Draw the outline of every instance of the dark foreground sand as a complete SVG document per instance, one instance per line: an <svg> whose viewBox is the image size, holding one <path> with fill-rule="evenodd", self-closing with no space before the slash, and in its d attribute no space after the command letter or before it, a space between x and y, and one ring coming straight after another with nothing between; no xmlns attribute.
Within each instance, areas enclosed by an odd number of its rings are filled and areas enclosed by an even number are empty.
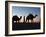
<svg viewBox="0 0 46 37"><path fill-rule="evenodd" d="M12 28L12 30L29 30L36 29L40 29L40 23L13 23Z"/></svg>

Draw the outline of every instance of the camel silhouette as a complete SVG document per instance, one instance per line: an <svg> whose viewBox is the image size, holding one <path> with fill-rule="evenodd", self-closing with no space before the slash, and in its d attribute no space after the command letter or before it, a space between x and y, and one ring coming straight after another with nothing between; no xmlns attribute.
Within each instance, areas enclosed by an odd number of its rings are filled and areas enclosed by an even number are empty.
<svg viewBox="0 0 46 37"><path fill-rule="evenodd" d="M14 17L13 15L13 19L12 17L13 21L14 21L18 22L16 21L20 22L19 21L22 17L21 15L20 18L16 15Z"/></svg>
<svg viewBox="0 0 46 37"><path fill-rule="evenodd" d="M39 15L35 15L35 16L31 14L29 14L26 18L26 23L28 20L28 24L30 19L32 23L33 21L34 20L32 19L37 18L35 17Z"/></svg>

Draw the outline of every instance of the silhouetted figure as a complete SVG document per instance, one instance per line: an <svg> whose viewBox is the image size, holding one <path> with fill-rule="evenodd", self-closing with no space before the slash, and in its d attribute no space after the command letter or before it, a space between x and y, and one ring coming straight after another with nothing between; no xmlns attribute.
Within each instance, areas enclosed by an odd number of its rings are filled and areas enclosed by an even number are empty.
<svg viewBox="0 0 46 37"><path fill-rule="evenodd" d="M33 18L36 18L37 15L33 16L34 15L30 14L26 17L26 21L28 21L28 24L30 19L32 23L33 22Z"/></svg>
<svg viewBox="0 0 46 37"><path fill-rule="evenodd" d="M25 17L24 15L23 23L25 23Z"/></svg>
<svg viewBox="0 0 46 37"><path fill-rule="evenodd" d="M13 19L12 17L13 21L14 21L18 22L16 21L20 22L19 21L22 17L21 15L20 18L16 15L14 17L13 15Z"/></svg>

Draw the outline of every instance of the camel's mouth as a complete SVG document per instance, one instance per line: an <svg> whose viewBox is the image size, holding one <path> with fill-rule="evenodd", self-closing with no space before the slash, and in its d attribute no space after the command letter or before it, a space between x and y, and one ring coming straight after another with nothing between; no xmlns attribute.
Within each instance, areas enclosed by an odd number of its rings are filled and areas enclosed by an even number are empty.
<svg viewBox="0 0 46 37"><path fill-rule="evenodd" d="M36 16L38 16L37 14Z"/></svg>

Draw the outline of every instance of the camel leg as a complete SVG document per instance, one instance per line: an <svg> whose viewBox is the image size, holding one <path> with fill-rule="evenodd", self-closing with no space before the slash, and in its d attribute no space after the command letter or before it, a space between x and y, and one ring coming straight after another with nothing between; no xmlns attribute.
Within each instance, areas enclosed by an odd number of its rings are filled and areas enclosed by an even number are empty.
<svg viewBox="0 0 46 37"><path fill-rule="evenodd" d="M26 21L27 23L27 18Z"/></svg>
<svg viewBox="0 0 46 37"><path fill-rule="evenodd" d="M19 19L18 22L19 24Z"/></svg>
<svg viewBox="0 0 46 37"><path fill-rule="evenodd" d="M33 23L33 20L31 20L31 23Z"/></svg>
<svg viewBox="0 0 46 37"><path fill-rule="evenodd" d="M16 22L17 24L17 21Z"/></svg>
<svg viewBox="0 0 46 37"><path fill-rule="evenodd" d="M17 20L16 23L18 22Z"/></svg>
<svg viewBox="0 0 46 37"><path fill-rule="evenodd" d="M29 24L29 19L28 22Z"/></svg>

